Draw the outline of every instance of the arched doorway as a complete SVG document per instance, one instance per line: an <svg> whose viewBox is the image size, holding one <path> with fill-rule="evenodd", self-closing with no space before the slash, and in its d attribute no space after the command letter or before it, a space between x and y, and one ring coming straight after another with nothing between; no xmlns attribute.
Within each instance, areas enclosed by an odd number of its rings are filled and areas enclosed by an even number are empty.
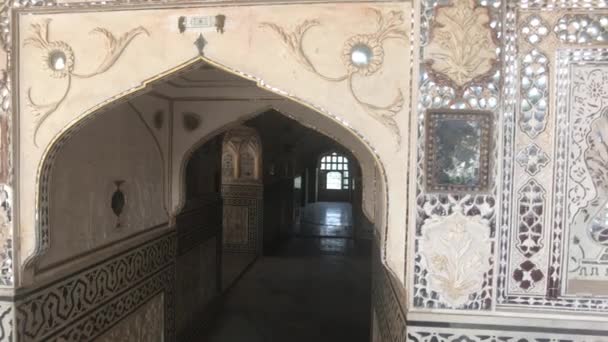
<svg viewBox="0 0 608 342"><path fill-rule="evenodd" d="M113 253L145 253L131 259L136 270L142 262L164 280L159 280L154 291L141 298L144 311L125 313L124 320L133 315L152 315L144 310L162 309L163 332L152 333L173 336L173 326L178 336L185 336L196 314L212 303L221 275L206 276L219 272L220 264L217 260L224 231L218 229L218 214L222 206L217 197L211 196L196 203L186 200L194 193L205 192L203 184L185 187L186 176L197 172L186 166L200 147L213 142L219 134L232 131L247 119L273 108L278 112L334 139L360 158L363 169L370 173L378 166L376 158L359 138L332 120L294 102L287 101L282 97L259 89L253 83L204 63L190 65L188 70L157 84L137 96L126 98L124 102L102 110L93 118L73 126L50 149L40 175L44 181L40 190L40 219L48 228L46 251L40 249L41 258L32 259L33 279L51 279L57 272L89 267L90 263L104 263L114 259ZM197 85L208 81L205 77L213 77L213 81L233 82L227 88L247 88L246 94L230 97L208 97ZM254 179L259 171L246 172L244 165L262 165L246 149L238 153L232 174ZM187 88L199 89L199 98L181 96L185 84ZM212 172L206 176L216 181L224 172ZM284 168L289 175L293 172L293 164L286 163ZM78 208L70 215L63 215L69 208ZM149 255L146 248L161 249ZM135 278L131 280L140 284L145 278ZM216 183L205 189L218 189ZM47 336L43 330L36 338ZM252 92L259 97L252 101ZM174 255L170 248L175 243ZM159 260L148 259L152 255Z"/></svg>

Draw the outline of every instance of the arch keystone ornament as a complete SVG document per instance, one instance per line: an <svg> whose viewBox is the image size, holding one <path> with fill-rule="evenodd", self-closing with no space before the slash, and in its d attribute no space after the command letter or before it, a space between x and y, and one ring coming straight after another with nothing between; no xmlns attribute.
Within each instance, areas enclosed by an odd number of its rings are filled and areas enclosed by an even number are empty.
<svg viewBox="0 0 608 342"><path fill-rule="evenodd" d="M437 83L452 86L460 95L471 85L479 83L493 75L498 69L498 61L496 52L498 45L494 37L493 32L489 25L490 21L490 14L488 8L476 5L476 0L452 0L450 6L439 6L436 11L435 22L431 32L430 41L424 50L424 63L429 71L430 75Z"/></svg>
<svg viewBox="0 0 608 342"><path fill-rule="evenodd" d="M490 228L487 222L479 216L467 217L459 210L448 216L444 217L433 217L426 221L422 228L424 234L422 255L424 259L424 264L429 274L429 287L438 293L446 303L453 307L458 307L467 303L471 295L482 289L485 274L490 266L489 261L491 257L491 246L489 236Z"/></svg>

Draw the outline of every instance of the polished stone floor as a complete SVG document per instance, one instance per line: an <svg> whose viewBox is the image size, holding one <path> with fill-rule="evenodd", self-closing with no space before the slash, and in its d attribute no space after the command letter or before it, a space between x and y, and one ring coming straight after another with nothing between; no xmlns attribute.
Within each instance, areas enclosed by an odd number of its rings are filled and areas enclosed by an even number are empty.
<svg viewBox="0 0 608 342"><path fill-rule="evenodd" d="M370 257L370 242L337 237L322 238L300 236L285 241L273 254L259 258L227 294L223 310L208 335L203 337L200 341L223 342L368 342L370 337L370 302L371 298ZM328 215L334 215L331 210L327 210Z"/></svg>
<svg viewBox="0 0 608 342"><path fill-rule="evenodd" d="M318 202L307 205L303 210L301 222L295 229L296 235L301 236L334 237L353 237L352 207L350 203L338 202Z"/></svg>

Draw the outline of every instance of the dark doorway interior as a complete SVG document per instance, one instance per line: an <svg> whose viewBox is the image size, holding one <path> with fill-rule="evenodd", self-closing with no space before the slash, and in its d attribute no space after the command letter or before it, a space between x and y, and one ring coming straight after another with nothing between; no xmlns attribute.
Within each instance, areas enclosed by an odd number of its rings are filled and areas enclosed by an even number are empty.
<svg viewBox="0 0 608 342"><path fill-rule="evenodd" d="M257 258L242 264L231 262L224 252L221 262L220 272L233 274L230 284L222 284L221 308L213 320L200 323L206 327L203 333L192 341L235 342L252 342L369 341L371 316L370 309L371 284L370 241L363 238L360 229L369 229L369 223L362 219L361 200L361 170L356 157L335 141L275 111L269 111L245 122L244 125L256 129L262 143L263 213L262 252ZM221 136L208 142L192 158L199 158L200 163L189 170L187 185L196 188L188 191L195 198L212 192L216 198L220 187L218 183L221 165L217 155L221 148ZM322 162L323 158L328 156L333 163ZM214 170L203 170L207 164Z"/></svg>

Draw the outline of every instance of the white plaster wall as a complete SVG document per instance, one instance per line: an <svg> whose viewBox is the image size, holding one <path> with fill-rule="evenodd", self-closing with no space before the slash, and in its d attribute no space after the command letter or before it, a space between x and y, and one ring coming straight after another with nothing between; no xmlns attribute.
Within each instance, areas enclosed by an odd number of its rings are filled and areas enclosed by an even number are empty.
<svg viewBox="0 0 608 342"><path fill-rule="evenodd" d="M141 231L167 222L168 217L164 208L163 167L162 159L152 136L139 117L127 104L123 104L105 113L102 113L73 136L61 149L51 172L50 191L50 230L51 248L38 264L41 269ZM114 181L123 180L121 187L126 199L124 210L120 218L121 226L117 227L117 219L111 208L111 197L116 188Z"/></svg>

